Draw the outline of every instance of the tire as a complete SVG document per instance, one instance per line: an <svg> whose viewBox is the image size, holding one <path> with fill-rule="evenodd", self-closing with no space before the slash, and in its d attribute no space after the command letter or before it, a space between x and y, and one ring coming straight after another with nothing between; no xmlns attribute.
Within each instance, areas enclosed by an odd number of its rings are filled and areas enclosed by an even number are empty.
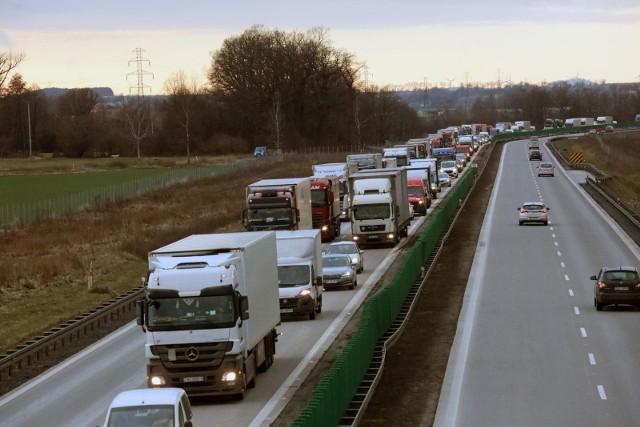
<svg viewBox="0 0 640 427"><path fill-rule="evenodd" d="M597 299L594 299L594 303L597 311L602 311L603 307L603 304L597 301Z"/></svg>
<svg viewBox="0 0 640 427"><path fill-rule="evenodd" d="M523 222L521 221L519 221L519 226L522 226L523 224Z"/></svg>
<svg viewBox="0 0 640 427"><path fill-rule="evenodd" d="M548 221L544 221L544 223L543 223L545 226L548 225Z"/></svg>
<svg viewBox="0 0 640 427"><path fill-rule="evenodd" d="M355 289L356 285L357 287L357 282L354 282L348 286L348 289L351 290Z"/></svg>
<svg viewBox="0 0 640 427"><path fill-rule="evenodd" d="M309 320L314 320L316 319L316 315L315 306L314 308L309 314Z"/></svg>

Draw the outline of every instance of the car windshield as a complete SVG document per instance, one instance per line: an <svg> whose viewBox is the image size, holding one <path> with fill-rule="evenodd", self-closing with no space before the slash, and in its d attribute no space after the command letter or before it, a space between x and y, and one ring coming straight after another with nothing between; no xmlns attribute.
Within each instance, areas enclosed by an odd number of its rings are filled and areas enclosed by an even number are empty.
<svg viewBox="0 0 640 427"><path fill-rule="evenodd" d="M447 180L449 178L448 174L444 173L439 173L439 178L443 180Z"/></svg>
<svg viewBox="0 0 640 427"><path fill-rule="evenodd" d="M456 165L455 161L444 161L446 162L442 162L442 168L455 168L456 166Z"/></svg>
<svg viewBox="0 0 640 427"><path fill-rule="evenodd" d="M540 166L542 168L549 168L553 167L553 165L549 163L541 163Z"/></svg>
<svg viewBox="0 0 640 427"><path fill-rule="evenodd" d="M328 253L335 253L346 254L357 253L358 249L356 248L355 244L338 244L334 245L329 245L327 252Z"/></svg>
<svg viewBox="0 0 640 427"><path fill-rule="evenodd" d="M324 257L323 260L323 266L326 267L344 267L349 266L351 261L349 257Z"/></svg>
<svg viewBox="0 0 640 427"><path fill-rule="evenodd" d="M174 417L173 406L169 405L146 405L144 406L137 406L113 408L110 413L106 426L110 427L133 426L139 426L174 425Z"/></svg>

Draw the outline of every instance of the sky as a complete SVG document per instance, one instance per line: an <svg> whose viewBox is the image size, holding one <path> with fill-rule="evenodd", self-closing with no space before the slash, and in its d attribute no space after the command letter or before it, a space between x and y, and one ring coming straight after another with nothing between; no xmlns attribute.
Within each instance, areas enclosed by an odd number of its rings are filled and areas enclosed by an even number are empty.
<svg viewBox="0 0 640 427"><path fill-rule="evenodd" d="M141 60L145 93L163 94L164 81L181 70L205 83L213 56L226 38L239 36L255 24L270 30L304 32L317 27L325 29L332 47L353 54L358 62L366 65L361 79L378 86L456 87L462 84L542 83L578 77L599 82L640 82L640 0L535 0L368 0L54 0L0 0L0 52L21 52L26 57L16 70L30 86L67 88L111 87L116 94L135 93L137 84L137 54Z"/></svg>

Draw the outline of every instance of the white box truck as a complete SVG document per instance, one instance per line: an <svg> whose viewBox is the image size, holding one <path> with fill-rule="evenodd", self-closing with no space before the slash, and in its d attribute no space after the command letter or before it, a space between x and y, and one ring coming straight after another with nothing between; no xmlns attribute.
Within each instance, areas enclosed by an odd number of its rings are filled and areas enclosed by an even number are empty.
<svg viewBox="0 0 640 427"><path fill-rule="evenodd" d="M310 181L309 177L296 178L263 179L248 185L246 191L246 198L245 207L242 214L242 221L247 231L282 230L313 229Z"/></svg>
<svg viewBox="0 0 640 427"><path fill-rule="evenodd" d="M397 163L398 167L407 166L410 162L410 157L409 150L404 147L392 147L388 148L383 148L383 158L394 157L397 159Z"/></svg>
<svg viewBox="0 0 640 427"><path fill-rule="evenodd" d="M294 315L307 316L312 320L316 318L316 313L322 313L322 250L320 230L281 230L276 232L278 276L280 310L281 315Z"/></svg>
<svg viewBox="0 0 640 427"><path fill-rule="evenodd" d="M408 197L406 168L400 167L375 170L364 170L350 176L349 181L350 192L352 196L351 203L351 228L353 240L364 246L370 244L390 244L394 245L399 242L400 238L408 236L408 229L411 219L411 215Z"/></svg>
<svg viewBox="0 0 640 427"><path fill-rule="evenodd" d="M192 235L148 253L149 275L144 297L139 304L138 322L146 333L145 356L147 360L147 382L149 387L182 387L191 396L233 395L242 400L247 387L255 386L256 372L267 370L273 362L277 337L276 326L280 323L276 239L276 233L270 231Z"/></svg>

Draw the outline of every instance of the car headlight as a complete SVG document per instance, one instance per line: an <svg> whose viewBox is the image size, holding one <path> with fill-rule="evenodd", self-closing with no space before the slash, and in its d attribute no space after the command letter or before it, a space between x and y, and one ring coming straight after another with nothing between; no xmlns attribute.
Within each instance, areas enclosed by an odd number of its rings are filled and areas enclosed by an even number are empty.
<svg viewBox="0 0 640 427"><path fill-rule="evenodd" d="M353 273L351 272L345 272L347 273L343 273L342 277L345 278L349 278L353 276Z"/></svg>
<svg viewBox="0 0 640 427"><path fill-rule="evenodd" d="M311 290L309 289L306 289L302 290L299 294L299 296L306 296L311 294Z"/></svg>
<svg viewBox="0 0 640 427"><path fill-rule="evenodd" d="M150 382L152 386L156 387L160 387L165 385L166 383L166 381L164 377L157 375L155 375L150 377Z"/></svg>

